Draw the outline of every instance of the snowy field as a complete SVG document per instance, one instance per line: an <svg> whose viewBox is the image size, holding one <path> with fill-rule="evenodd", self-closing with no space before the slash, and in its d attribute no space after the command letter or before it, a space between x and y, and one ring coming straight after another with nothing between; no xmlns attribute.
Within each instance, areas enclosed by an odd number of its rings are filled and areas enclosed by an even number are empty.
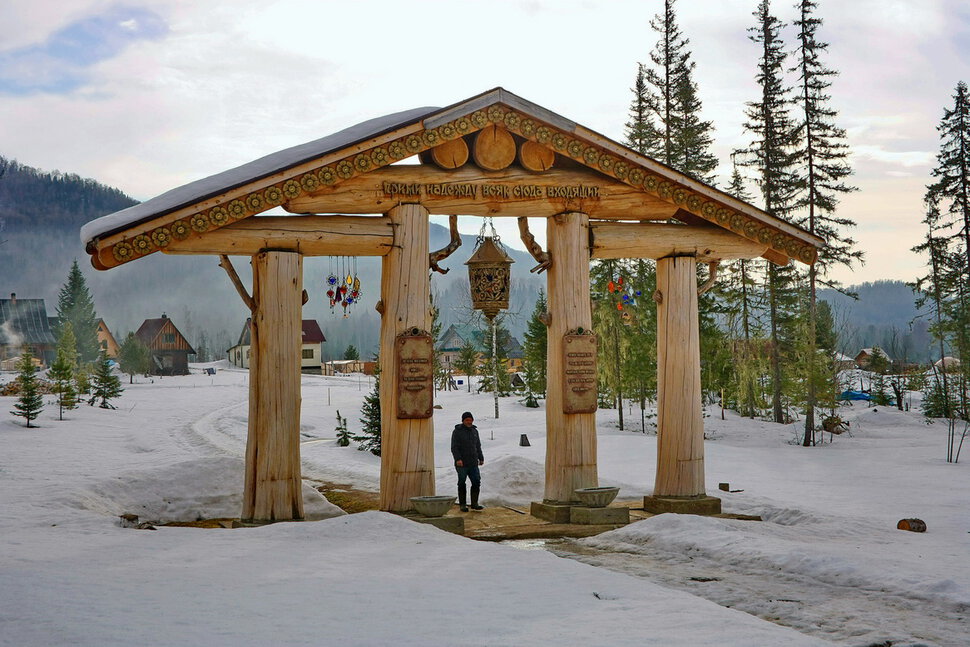
<svg viewBox="0 0 970 647"><path fill-rule="evenodd" d="M129 512L156 521L239 516L246 423L247 374L216 363L218 374L155 379L128 386L113 411L82 406L58 422L53 406L43 412L35 430L8 414L15 398L0 398L0 645L539 645L790 646L831 644L857 646L970 645L970 446L959 465L945 463L945 424L926 425L918 413L860 406L844 409L853 431L812 449L794 445L798 425L780 426L712 412L705 420L708 491L722 497L725 511L762 515L763 523L663 514L593 538L549 543L544 550L472 541L381 512L345 515L310 487L316 479L377 490L380 461L368 453L335 446L336 410L358 431L360 402L371 388L367 377L303 377L303 464L307 515L320 521L231 530L161 527L154 531L122 528L118 515ZM541 498L545 441L543 412L503 398L499 421L493 418L491 396L461 392L439 393L435 415L437 492L455 491L448 441L462 410L472 410L483 437L483 503L522 506ZM621 499L651 494L655 467L656 436L617 430L615 410L598 414L600 481L621 486ZM926 521L927 533L896 531L896 521L914 516ZM718 492L717 482L729 482L735 493ZM527 433L532 447L519 447L521 433ZM639 430L639 411L626 421Z"/></svg>

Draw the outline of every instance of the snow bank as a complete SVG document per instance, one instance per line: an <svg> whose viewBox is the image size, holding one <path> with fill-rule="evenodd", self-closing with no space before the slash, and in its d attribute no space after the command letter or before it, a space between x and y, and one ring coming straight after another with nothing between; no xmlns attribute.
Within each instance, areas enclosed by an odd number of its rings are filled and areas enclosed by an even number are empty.
<svg viewBox="0 0 970 647"><path fill-rule="evenodd" d="M181 462L155 469L133 471L95 483L71 495L67 503L81 509L107 515L136 514L140 519L161 522L189 522L205 519L238 517L242 507L244 464L241 459L229 457L216 457ZM324 519L345 514L341 509L328 502L325 497L304 482L303 495L306 518L312 520Z"/></svg>
<svg viewBox="0 0 970 647"><path fill-rule="evenodd" d="M598 536L582 540L583 544L602 549L638 553L663 552L701 557L749 571L774 571L798 574L824 583L867 590L891 591L905 597L937 600L957 605L970 604L970 582L962 582L925 572L908 564L900 564L886 549L908 543L915 552L921 551L923 540L918 534L875 528L869 524L844 518L826 517L792 509L764 509L764 522L757 522L687 515L662 514Z"/></svg>

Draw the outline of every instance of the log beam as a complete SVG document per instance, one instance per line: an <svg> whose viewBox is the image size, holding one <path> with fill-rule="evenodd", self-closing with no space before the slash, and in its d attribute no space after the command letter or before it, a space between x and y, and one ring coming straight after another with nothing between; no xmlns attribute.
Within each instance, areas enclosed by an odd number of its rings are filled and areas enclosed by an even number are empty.
<svg viewBox="0 0 970 647"><path fill-rule="evenodd" d="M699 330L696 273L696 259L688 256L660 258L657 263L657 318L658 421L657 462L654 497L692 497L705 495L704 464L704 436L701 401Z"/></svg>
<svg viewBox="0 0 970 647"><path fill-rule="evenodd" d="M658 259L669 256L692 255L700 262L758 258L768 252L768 245L755 242L716 226L699 226L653 223L635 223L591 222L592 240L591 256L596 259L644 258Z"/></svg>
<svg viewBox="0 0 970 647"><path fill-rule="evenodd" d="M388 216L398 232L398 242L383 259L380 297L383 308L380 333L381 365L380 393L382 440L381 447L380 510L403 513L411 508L410 497L433 495L435 490L434 471L433 418L401 419L397 418L399 391L399 372L395 348L398 335L413 328L431 331L429 267L429 223L427 210L416 204L405 204L390 210Z"/></svg>
<svg viewBox="0 0 970 647"><path fill-rule="evenodd" d="M394 241L393 229L388 217L373 217L336 215L328 216L309 215L305 216L256 216L201 234L193 234L182 241L174 240L162 250L168 254L256 255L262 249L286 250L296 252L304 256L350 255L355 256L382 256L388 253Z"/></svg>
<svg viewBox="0 0 970 647"><path fill-rule="evenodd" d="M482 170L496 171L507 167L516 159L516 143L513 137L506 129L492 124L475 134L472 155L475 162Z"/></svg>
<svg viewBox="0 0 970 647"><path fill-rule="evenodd" d="M253 256L253 298L255 306L251 322L251 345L249 413L242 519L260 522L300 519L304 517L299 440L300 434L302 314L302 258L298 253L267 251Z"/></svg>
<svg viewBox="0 0 970 647"><path fill-rule="evenodd" d="M550 504L575 501L574 489L597 486L595 413L564 414L563 383L566 378L564 362L564 335L577 328L592 329L589 283L588 215L580 213L566 213L547 219L547 246L555 261L547 270L548 307L550 316L547 339L547 388L546 417L547 437L544 500Z"/></svg>
<svg viewBox="0 0 970 647"><path fill-rule="evenodd" d="M607 219L666 220L674 217L680 207L601 174L557 169L538 174L516 167L490 172L467 165L453 171L444 171L429 165L402 165L386 167L316 190L313 194L292 200L282 206L291 213L381 214L401 203L421 203L431 214L509 217L542 217L570 211L580 211L593 217Z"/></svg>

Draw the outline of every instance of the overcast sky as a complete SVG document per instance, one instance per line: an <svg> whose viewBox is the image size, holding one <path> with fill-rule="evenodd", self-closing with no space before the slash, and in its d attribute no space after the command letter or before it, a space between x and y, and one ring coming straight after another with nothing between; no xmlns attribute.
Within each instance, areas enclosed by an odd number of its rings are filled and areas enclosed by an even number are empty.
<svg viewBox="0 0 970 647"><path fill-rule="evenodd" d="M621 142L638 61L646 61L657 37L647 23L662 7L662 0L378 1L161 0L122 3L87 0L5 0L0 3L0 155L43 169L76 173L112 185L140 200L284 148L318 138L371 117L420 106L446 106L498 85ZM864 268L834 273L844 283L881 279L911 280L922 272L923 260L908 251L923 235L921 201L938 148L937 125L960 80L970 80L970 3L960 0L819 0L820 38L830 43L827 63L841 72L831 89L840 125L848 130L858 192L845 198L838 213L859 223L853 234L868 257ZM757 0L681 0L677 7L680 26L691 45L705 117L714 121L722 176L728 172L729 152L750 142L742 128L744 103L758 98L754 77L759 49L747 38ZM794 1L774 2L773 11L787 22L794 18ZM520 247L513 227L500 230L506 242ZM465 231L477 231L479 221L462 219Z"/></svg>

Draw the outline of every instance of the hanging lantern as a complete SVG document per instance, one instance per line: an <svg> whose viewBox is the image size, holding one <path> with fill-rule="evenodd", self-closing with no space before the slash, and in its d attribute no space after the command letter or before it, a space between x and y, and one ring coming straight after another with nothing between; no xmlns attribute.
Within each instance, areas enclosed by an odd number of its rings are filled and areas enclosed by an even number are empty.
<svg viewBox="0 0 970 647"><path fill-rule="evenodd" d="M468 265L470 286L473 308L481 311L491 321L500 311L509 308L510 282L510 267L514 260L509 257L498 242L497 236L480 237L478 247L466 263Z"/></svg>

